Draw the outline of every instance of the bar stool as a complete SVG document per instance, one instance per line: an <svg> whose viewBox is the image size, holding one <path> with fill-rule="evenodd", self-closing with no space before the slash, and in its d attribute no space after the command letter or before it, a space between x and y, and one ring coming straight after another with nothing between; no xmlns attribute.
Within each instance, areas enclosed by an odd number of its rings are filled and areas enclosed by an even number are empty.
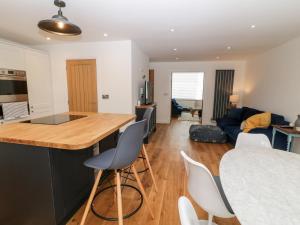
<svg viewBox="0 0 300 225"><path fill-rule="evenodd" d="M99 170L85 209L80 225L84 225L93 200L101 177L103 170L114 170L116 175L117 193L118 217L118 221L119 225L123 225L123 215L122 204L121 187L121 183L120 172L127 167L131 167L136 180L150 213L151 217L154 218L153 212L150 207L149 201L134 164L140 153L143 142L144 132L146 119L130 125L126 128L119 138L118 143L116 147L106 151L85 161L84 165L91 168Z"/></svg>
<svg viewBox="0 0 300 225"><path fill-rule="evenodd" d="M152 168L150 162L147 151L145 144L143 142L143 148L141 153L142 155L143 160L146 160L146 162L144 161L145 168L147 164L148 167L150 172L150 173L155 189L156 193L158 190L157 185ZM154 109L151 107L149 108L147 108L143 116L143 119L146 120L146 125L144 131L144 135L143 139L147 138L150 132L150 125L151 119L153 112Z"/></svg>
<svg viewBox="0 0 300 225"><path fill-rule="evenodd" d="M139 173L143 173L149 170L152 181L154 185L155 191L158 192L157 184L155 179L154 175L147 151L145 144L143 143L141 154L138 158L142 159L144 164L144 168L146 168L137 172ZM144 134L143 139L147 138L150 132L150 127L151 119L153 112L153 107L150 107L146 109L144 114L143 116L143 120L146 120L146 124L144 130ZM130 169L126 169L128 170L124 172L127 173L132 174L132 172L127 171ZM131 178L130 180L132 180Z"/></svg>

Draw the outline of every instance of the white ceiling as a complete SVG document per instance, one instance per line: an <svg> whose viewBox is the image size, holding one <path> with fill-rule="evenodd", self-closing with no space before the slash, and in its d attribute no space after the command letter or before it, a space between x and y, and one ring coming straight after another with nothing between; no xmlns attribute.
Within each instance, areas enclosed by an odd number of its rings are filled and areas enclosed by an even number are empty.
<svg viewBox="0 0 300 225"><path fill-rule="evenodd" d="M44 38L49 35L38 30L37 25L39 20L49 18L58 11L51 0L0 0L1 9L0 36L7 39L31 45L60 43L66 41L104 41L133 39L149 57L153 61L175 61L176 56L182 60L213 60L218 56L222 59L243 59L252 54L274 47L295 37L300 34L300 0L295 0L66 0L67 7L63 10L64 14L72 22L80 26L83 32L80 38L69 38L61 40L54 36L49 36L53 39L48 41ZM102 37L104 33L110 34L107 38ZM232 46L232 50L228 51L226 46ZM252 24L256 25L255 29L250 28ZM175 32L170 32L171 28L175 28ZM177 51L172 50L177 47Z"/></svg>

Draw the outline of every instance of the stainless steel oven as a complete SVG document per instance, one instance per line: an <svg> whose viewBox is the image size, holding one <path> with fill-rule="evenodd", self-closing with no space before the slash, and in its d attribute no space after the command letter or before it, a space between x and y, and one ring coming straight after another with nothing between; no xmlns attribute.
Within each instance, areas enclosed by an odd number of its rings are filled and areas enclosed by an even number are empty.
<svg viewBox="0 0 300 225"><path fill-rule="evenodd" d="M25 71L8 69L0 69L0 103L17 102L24 101L28 101L28 95L27 82L26 73Z"/></svg>

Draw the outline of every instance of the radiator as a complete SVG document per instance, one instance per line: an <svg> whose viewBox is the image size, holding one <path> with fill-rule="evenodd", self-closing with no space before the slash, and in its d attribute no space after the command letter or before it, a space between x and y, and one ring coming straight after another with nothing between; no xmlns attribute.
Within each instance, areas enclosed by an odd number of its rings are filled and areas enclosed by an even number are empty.
<svg viewBox="0 0 300 225"><path fill-rule="evenodd" d="M227 110L229 106L229 97L232 93L233 89L234 77L234 70L218 70L216 71L215 84L214 103L213 114L213 120L215 120L219 118L222 118L227 112Z"/></svg>

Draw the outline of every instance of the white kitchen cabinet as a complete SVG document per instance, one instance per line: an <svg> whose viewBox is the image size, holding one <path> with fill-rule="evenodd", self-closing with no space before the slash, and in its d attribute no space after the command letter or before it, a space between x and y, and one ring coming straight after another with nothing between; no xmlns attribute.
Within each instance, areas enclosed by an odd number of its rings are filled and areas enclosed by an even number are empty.
<svg viewBox="0 0 300 225"><path fill-rule="evenodd" d="M0 42L0 68L14 69L21 70L25 70L25 54L24 49L15 45L8 43L4 43Z"/></svg>
<svg viewBox="0 0 300 225"><path fill-rule="evenodd" d="M53 101L52 84L50 66L50 60L48 54L43 52L38 51L29 49L25 49L25 68L27 76L28 94L29 98L30 116L41 116L46 115L53 114Z"/></svg>

